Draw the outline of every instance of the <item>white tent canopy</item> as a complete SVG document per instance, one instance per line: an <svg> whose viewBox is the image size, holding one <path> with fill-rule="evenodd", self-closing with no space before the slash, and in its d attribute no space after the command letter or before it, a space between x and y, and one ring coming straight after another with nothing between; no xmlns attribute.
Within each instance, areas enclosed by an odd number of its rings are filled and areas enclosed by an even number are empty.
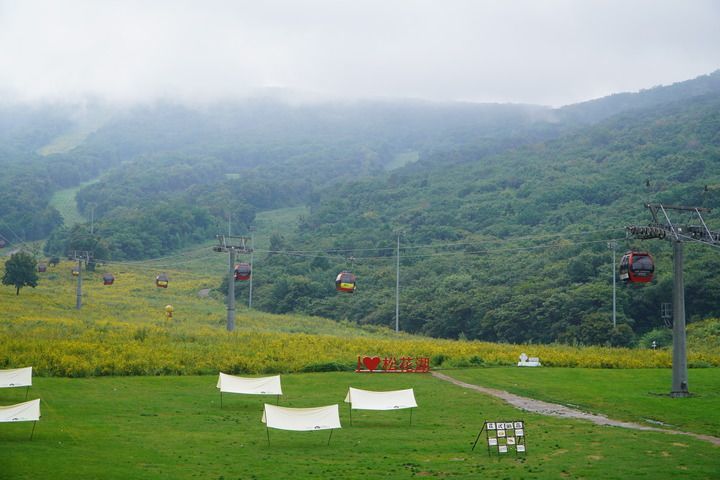
<svg viewBox="0 0 720 480"><path fill-rule="evenodd" d="M266 424L268 428L297 431L309 431L341 428L339 413L339 408L337 404L322 407L310 408L296 408L280 407L265 403L265 407L262 418L262 422Z"/></svg>
<svg viewBox="0 0 720 480"><path fill-rule="evenodd" d="M0 388L19 387L27 386L28 387L32 385L32 367L27 367L23 368L6 370L0 370Z"/></svg>
<svg viewBox="0 0 720 480"><path fill-rule="evenodd" d="M268 395L282 395L280 376L253 378L241 377L225 374L220 372L217 387L222 392L230 393Z"/></svg>
<svg viewBox="0 0 720 480"><path fill-rule="evenodd" d="M369 391L350 387L344 402L351 404L351 409L362 410L388 410L412 408L417 407L413 389L409 389L392 391Z"/></svg>
<svg viewBox="0 0 720 480"><path fill-rule="evenodd" d="M38 421L40 418L40 399L33 400L18 404L9 406L0 407L0 422Z"/></svg>

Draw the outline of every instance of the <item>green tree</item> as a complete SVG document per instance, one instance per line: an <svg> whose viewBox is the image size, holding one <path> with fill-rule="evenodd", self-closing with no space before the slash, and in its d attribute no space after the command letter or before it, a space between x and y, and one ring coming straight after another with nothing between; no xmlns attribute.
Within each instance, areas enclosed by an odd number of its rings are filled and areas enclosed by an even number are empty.
<svg viewBox="0 0 720 480"><path fill-rule="evenodd" d="M36 271L37 263L32 255L24 252L19 252L12 255L5 263L5 272L2 279L2 284L7 285L14 285L16 289L16 295L19 295L20 289L24 286L36 287L38 278Z"/></svg>

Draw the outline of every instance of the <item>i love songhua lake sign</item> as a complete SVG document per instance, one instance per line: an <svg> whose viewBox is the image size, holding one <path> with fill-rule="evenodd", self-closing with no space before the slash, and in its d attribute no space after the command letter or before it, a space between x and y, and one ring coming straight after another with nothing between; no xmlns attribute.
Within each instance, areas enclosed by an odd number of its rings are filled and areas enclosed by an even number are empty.
<svg viewBox="0 0 720 480"><path fill-rule="evenodd" d="M430 369L428 357L386 357L382 358L378 356L358 356L357 367L355 373L429 373Z"/></svg>

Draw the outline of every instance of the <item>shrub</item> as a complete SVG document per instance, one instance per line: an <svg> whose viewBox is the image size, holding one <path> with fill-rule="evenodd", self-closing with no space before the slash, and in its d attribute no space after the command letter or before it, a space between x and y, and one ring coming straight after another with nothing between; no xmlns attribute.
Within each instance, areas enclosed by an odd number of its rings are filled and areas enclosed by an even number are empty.
<svg viewBox="0 0 720 480"><path fill-rule="evenodd" d="M315 363L309 364L305 366L300 369L301 372L323 372L346 371L353 371L355 367L351 367L345 364L334 362Z"/></svg>
<svg viewBox="0 0 720 480"><path fill-rule="evenodd" d="M651 348L654 341L657 348L663 348L671 346L673 342L672 333L670 329L665 328L663 329L655 329L648 332L639 338L638 345L642 348Z"/></svg>

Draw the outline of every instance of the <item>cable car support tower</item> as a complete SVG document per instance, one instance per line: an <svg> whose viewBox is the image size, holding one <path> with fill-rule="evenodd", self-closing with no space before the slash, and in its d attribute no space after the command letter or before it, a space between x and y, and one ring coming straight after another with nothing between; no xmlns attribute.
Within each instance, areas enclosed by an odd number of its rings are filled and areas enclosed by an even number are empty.
<svg viewBox="0 0 720 480"><path fill-rule="evenodd" d="M645 204L646 208L650 211L653 222L646 226L629 225L625 228L629 237L642 240L654 239L669 240L673 246L673 299L672 306L673 328L672 387L670 397L689 397L688 383L686 339L686 326L683 271L683 243L689 241L713 245L720 243L720 232L710 231L702 217L702 213L710 213L711 209L696 207L691 207L655 204ZM676 213L690 214L697 223L693 224L672 223L668 211Z"/></svg>
<svg viewBox="0 0 720 480"><path fill-rule="evenodd" d="M72 255L70 255L70 259L77 262L77 274L76 297L76 309L80 310L82 306L82 271L83 263L84 261L87 269L87 265L90 263L93 256L93 253L89 251L74 251Z"/></svg>
<svg viewBox="0 0 720 480"><path fill-rule="evenodd" d="M235 288L234 271L235 257L237 253L244 254L250 253L253 251L252 247L248 247L248 243L251 241L250 237L217 235L217 238L220 244L213 247L213 251L222 253L226 251L229 255L228 285L227 308L227 331L232 332L235 328Z"/></svg>

